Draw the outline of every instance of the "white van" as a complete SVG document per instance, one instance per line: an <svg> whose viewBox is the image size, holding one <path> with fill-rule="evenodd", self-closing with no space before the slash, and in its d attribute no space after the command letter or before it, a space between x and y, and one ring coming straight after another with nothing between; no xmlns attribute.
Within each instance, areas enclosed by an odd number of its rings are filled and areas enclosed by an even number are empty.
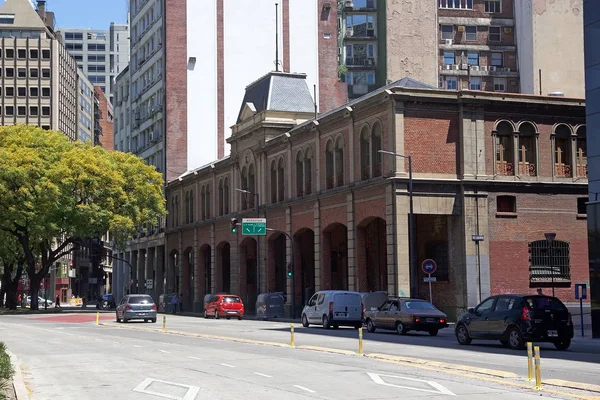
<svg viewBox="0 0 600 400"><path fill-rule="evenodd" d="M317 292L312 296L303 310L302 315L302 326L307 327L311 324L317 324L321 325L326 329L331 327L336 328L340 326L354 326L356 329L361 328L364 314L364 308L361 296L358 292L330 290Z"/></svg>

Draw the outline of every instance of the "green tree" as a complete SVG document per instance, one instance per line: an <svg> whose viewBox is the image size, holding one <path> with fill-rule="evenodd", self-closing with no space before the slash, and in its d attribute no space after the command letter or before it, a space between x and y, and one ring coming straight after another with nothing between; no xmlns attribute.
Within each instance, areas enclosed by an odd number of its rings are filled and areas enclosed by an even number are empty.
<svg viewBox="0 0 600 400"><path fill-rule="evenodd" d="M0 223L0 229L16 238L23 252L31 287L32 309L36 309L40 283L55 262L72 251L72 246L81 238L93 238L109 231L115 233L115 242L119 245L124 245L138 227L144 224L156 224L159 218L165 214L165 200L163 195L161 174L134 155L118 152L108 152L100 147L79 143L72 143L62 134L24 125L0 127L0 205L3 217Z"/></svg>

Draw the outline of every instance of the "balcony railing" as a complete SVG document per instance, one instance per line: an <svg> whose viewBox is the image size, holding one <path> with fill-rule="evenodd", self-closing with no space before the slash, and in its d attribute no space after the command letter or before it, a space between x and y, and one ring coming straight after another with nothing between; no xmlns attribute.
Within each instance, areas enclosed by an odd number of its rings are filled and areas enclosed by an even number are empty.
<svg viewBox="0 0 600 400"><path fill-rule="evenodd" d="M376 66L376 62L374 57L358 56L354 56L356 57L347 57L345 62L346 66L370 66L374 67Z"/></svg>
<svg viewBox="0 0 600 400"><path fill-rule="evenodd" d="M564 164L560 164L556 163L555 166L555 176L558 177L572 177L572 169L570 165Z"/></svg>
<svg viewBox="0 0 600 400"><path fill-rule="evenodd" d="M497 161L496 164L496 168L497 174L502 175L506 175L510 176L514 175L514 164L509 162L503 161Z"/></svg>
<svg viewBox="0 0 600 400"><path fill-rule="evenodd" d="M536 176L536 168L535 164L527 162L519 162L519 175L524 176Z"/></svg>
<svg viewBox="0 0 600 400"><path fill-rule="evenodd" d="M588 177L588 166L586 165L577 164L577 176L580 177Z"/></svg>

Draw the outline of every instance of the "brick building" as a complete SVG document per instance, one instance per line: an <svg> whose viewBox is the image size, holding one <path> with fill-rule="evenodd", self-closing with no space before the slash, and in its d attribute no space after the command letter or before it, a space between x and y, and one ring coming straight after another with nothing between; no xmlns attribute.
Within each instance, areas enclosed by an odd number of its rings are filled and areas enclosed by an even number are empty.
<svg viewBox="0 0 600 400"><path fill-rule="evenodd" d="M94 86L94 95L97 100L98 122L100 129L99 144L106 150L110 151L114 150L114 119L113 115L114 115L113 107L104 91L98 86Z"/></svg>
<svg viewBox="0 0 600 400"><path fill-rule="evenodd" d="M296 304L301 304L318 289L385 290L392 294L428 297L420 266L413 274L419 293L410 292L408 162L380 153L379 149L413 156L416 265L430 257L438 263L433 302L453 316L492 292L533 292L535 287L549 287L553 278L559 297L572 301L572 284L587 279L586 220L581 204L587 197L587 170L585 158L584 100L466 91L440 91L406 78L315 118L305 108L311 96L302 75L271 73L248 87L237 125L233 126L230 157L187 173L168 184L167 268L155 268L147 259L156 255L154 248L139 248L121 255L137 264L136 278L153 277L157 285L152 294L175 291L184 293L184 302L201 311L204 294L222 290L239 293L251 310L256 296L256 237L231 232L231 218L256 217L255 198L236 189L260 194L260 215L266 217L270 228L287 232L294 238ZM260 291L292 291L286 270L292 256L290 243L281 233L271 232L260 240ZM556 232L554 270L548 266L545 232ZM484 241L473 242L472 235L484 235Z"/></svg>

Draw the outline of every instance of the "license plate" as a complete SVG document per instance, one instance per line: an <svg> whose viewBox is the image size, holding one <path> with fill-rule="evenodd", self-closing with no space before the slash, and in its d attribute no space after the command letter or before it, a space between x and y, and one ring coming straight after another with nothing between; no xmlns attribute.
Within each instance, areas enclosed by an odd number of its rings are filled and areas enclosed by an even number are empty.
<svg viewBox="0 0 600 400"><path fill-rule="evenodd" d="M548 330L547 333L548 337L558 337L558 332L555 330Z"/></svg>
<svg viewBox="0 0 600 400"><path fill-rule="evenodd" d="M334 316L341 317L347 317L347 313L343 312L339 312L334 314L336 315Z"/></svg>
<svg viewBox="0 0 600 400"><path fill-rule="evenodd" d="M433 318L426 318L426 322L431 323L433 323L438 322Z"/></svg>

